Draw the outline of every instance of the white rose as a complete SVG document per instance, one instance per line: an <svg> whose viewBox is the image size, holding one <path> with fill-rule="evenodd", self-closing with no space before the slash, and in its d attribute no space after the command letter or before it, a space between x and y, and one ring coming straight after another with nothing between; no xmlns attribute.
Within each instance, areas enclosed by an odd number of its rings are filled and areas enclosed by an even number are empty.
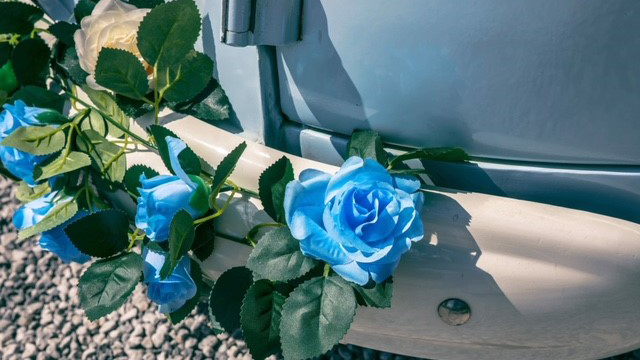
<svg viewBox="0 0 640 360"><path fill-rule="evenodd" d="M96 83L94 75L99 53L103 47L121 49L131 52L141 60L147 70L150 86L152 82L152 71L147 63L142 58L137 46L137 32L140 22L151 9L139 9L132 5L116 0L100 0L96 5L91 15L85 17L81 20L80 29L75 32L74 36L80 67L89 74L86 79L87 84L92 88L98 90L105 89Z"/></svg>

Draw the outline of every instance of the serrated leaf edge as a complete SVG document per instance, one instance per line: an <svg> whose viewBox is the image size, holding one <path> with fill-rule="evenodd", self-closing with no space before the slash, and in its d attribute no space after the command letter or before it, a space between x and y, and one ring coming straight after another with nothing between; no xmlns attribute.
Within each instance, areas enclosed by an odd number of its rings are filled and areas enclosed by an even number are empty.
<svg viewBox="0 0 640 360"><path fill-rule="evenodd" d="M20 231L19 230L18 236L18 240L22 240L35 235L41 233L48 231L62 224L72 218L77 214L79 210L79 206L74 213L66 220L60 223L53 226L49 226L45 227L41 231L33 232L33 230L38 224L35 225ZM60 207L68 205L75 201L72 199L68 201L59 205ZM52 214L50 213L38 223L40 224L44 220ZM56 206L51 212L55 211L58 206Z"/></svg>
<svg viewBox="0 0 640 360"><path fill-rule="evenodd" d="M134 292L140 284L139 280L138 283L134 286L132 288L129 292L124 295L121 299L123 299L123 303L117 308L115 309L111 312L93 319L90 318L86 312L86 311L82 305L83 304L80 304L83 312L84 312L86 317L92 322L111 314L116 311L120 307L124 305L131 297ZM82 278L87 272L89 270L90 266L85 269L85 270L80 278L80 281ZM80 301L79 295L78 297L78 301Z"/></svg>
<svg viewBox="0 0 640 360"><path fill-rule="evenodd" d="M244 322L245 319L243 315L245 313L245 309L246 303L244 298L240 309L241 327ZM258 281L262 280L264 279L258 279L260 280L254 281L254 282L249 288L245 294L245 298L247 297L246 296L252 288L253 287L258 283ZM253 358L256 359L255 355L252 352L252 351L251 347L247 345L248 349ZM280 333L280 329L278 329L278 338L280 346L281 347ZM273 283L272 286L272 294L276 292L278 291L273 288ZM280 294L280 295L284 297L284 295ZM284 306L284 301L283 303L283 308ZM270 281L265 279L264 280L268 281ZM285 300L286 302L286 298L285 296ZM245 337L245 341L246 343L246 339ZM271 354L269 355L273 355L275 354ZM270 307L273 308L273 306ZM273 305L273 300L272 303Z"/></svg>
<svg viewBox="0 0 640 360"><path fill-rule="evenodd" d="M67 141L66 136L64 142L58 149L49 152L45 152L36 154L30 153L26 151L15 148L20 151L26 152L32 155L37 156L46 156L59 152L64 146L68 140ZM14 131L1 142L0 141L0 145L4 146L11 147L11 146L3 144L5 140L9 138L14 134L17 133ZM19 128L26 128L33 127L35 126L22 126ZM36 126L39 127L52 126L50 125L47 125L43 126ZM51 136L46 136L48 137L52 137L53 135ZM57 133L60 131L56 132Z"/></svg>
<svg viewBox="0 0 640 360"><path fill-rule="evenodd" d="M246 262L245 266L251 270L254 275L254 279L264 279L272 281L277 281L286 282L297 279L304 276L316 266L318 265L318 261L310 257L306 256L299 250L298 250L302 255L304 257L311 260L313 265L305 272L300 275L291 277L274 278L270 278L263 276L263 274L253 270L249 266L249 262L253 257L254 251L251 252ZM275 229L271 231L275 231L279 229ZM256 249L257 247L259 245L256 245ZM260 244L260 241L257 242Z"/></svg>
<svg viewBox="0 0 640 360"><path fill-rule="evenodd" d="M357 303L356 301L354 308L352 316L352 322L349 326L345 332L340 335L340 339L334 344L325 349L321 349L320 353L312 358L314 358L320 355L324 354L330 350L344 338L351 327L351 325L353 322L353 318L355 318L356 311L357 307ZM293 290L289 296L290 298L293 293L304 285L318 279L318 277L307 280L300 284ZM291 358L285 354L284 346L282 347L283 355L286 360ZM287 301L284 301L282 312L284 313L287 305ZM331 276L322 280L325 281L331 279ZM307 358L301 360L311 359L311 357ZM279 334L282 340L282 333ZM324 288L323 293L324 295ZM336 276L338 275L333 275ZM355 293L354 296L355 298Z"/></svg>

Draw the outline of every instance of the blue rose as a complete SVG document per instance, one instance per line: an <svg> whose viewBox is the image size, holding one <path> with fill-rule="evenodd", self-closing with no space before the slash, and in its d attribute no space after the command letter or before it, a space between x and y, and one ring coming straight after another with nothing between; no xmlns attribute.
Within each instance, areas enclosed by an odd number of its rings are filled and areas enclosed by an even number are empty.
<svg viewBox="0 0 640 360"><path fill-rule="evenodd" d="M409 176L392 176L375 160L352 157L347 160L336 174L332 176L317 170L306 170L301 173L299 180L290 182L286 187L284 204L286 220L294 237L300 241L301 251L307 256L327 262L335 272L348 280L361 285L367 284L370 280L381 283L391 276L398 264L402 255L410 249L412 243L421 240L424 235L422 220L420 216L424 196L418 190L420 186L419 180Z"/></svg>
<svg viewBox="0 0 640 360"><path fill-rule="evenodd" d="M0 143L18 128L24 126L34 126L43 125L36 117L41 113L48 110L32 107L28 107L22 100L17 100L14 105L4 104L4 110L0 115ZM36 185L33 175L33 171L38 164L47 159L51 155L38 156L27 153L13 148L0 145L0 160L9 171L14 175L32 186Z"/></svg>
<svg viewBox="0 0 640 360"><path fill-rule="evenodd" d="M78 213L71 219L60 225L42 233L39 245L45 250L52 252L62 259L65 263L72 262L83 263L91 259L89 256L80 252L73 244L64 231L64 229L68 224L81 218L88 214L84 211ZM58 192L50 192L52 193L28 203L19 208L15 214L13 220L15 226L18 230L22 230L38 224L42 219L46 217L56 204L60 204L71 200L71 198L63 198L54 203L54 199L58 196Z"/></svg>
<svg viewBox="0 0 640 360"><path fill-rule="evenodd" d="M160 311L164 313L171 313L177 310L184 305L186 301L194 297L197 292L197 287L190 275L191 266L190 259L185 256L179 262L171 275L163 281L160 277L160 272L167 258L167 254L161 254L144 248L143 252L144 266L143 270L144 274L144 281L148 286L147 296L151 300L160 306Z"/></svg>
<svg viewBox="0 0 640 360"><path fill-rule="evenodd" d="M208 210L208 198L210 189L200 177L187 175L182 169L177 158L179 153L187 147L182 141L168 136L167 140L172 167L178 176L160 175L147 179L143 173L140 178L141 186L138 190L140 194L138 201L135 223L138 228L145 231L150 240L160 242L168 240L170 225L175 214L181 210L186 210L194 218L203 216Z"/></svg>

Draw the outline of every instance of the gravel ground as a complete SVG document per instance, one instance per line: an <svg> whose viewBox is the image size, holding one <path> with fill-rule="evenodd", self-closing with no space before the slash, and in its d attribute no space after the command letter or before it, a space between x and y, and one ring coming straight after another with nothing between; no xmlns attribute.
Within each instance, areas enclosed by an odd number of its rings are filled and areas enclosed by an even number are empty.
<svg viewBox="0 0 640 360"><path fill-rule="evenodd" d="M64 264L55 256L40 249L35 238L19 242L11 220L18 203L14 196L15 187L13 183L0 176L0 360L37 359L141 359L145 360L158 359L252 359L238 331L233 334L214 335L207 325L206 306L202 305L196 313L177 326L172 326L153 304L148 301L142 286L138 286L131 300L118 311L92 323L87 320L78 304L77 287L78 280L86 265ZM349 345L339 345L328 354L328 359L406 360L410 358ZM612 358L617 360L640 359L640 350Z"/></svg>

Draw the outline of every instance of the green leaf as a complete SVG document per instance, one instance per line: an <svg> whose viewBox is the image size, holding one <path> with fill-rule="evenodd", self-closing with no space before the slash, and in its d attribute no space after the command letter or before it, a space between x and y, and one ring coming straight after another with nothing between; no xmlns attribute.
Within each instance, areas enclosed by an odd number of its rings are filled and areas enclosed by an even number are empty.
<svg viewBox="0 0 640 360"><path fill-rule="evenodd" d="M61 125L70 122L70 119L58 112L54 110L49 110L51 111L46 111L41 113L36 116L36 118L40 123L44 124Z"/></svg>
<svg viewBox="0 0 640 360"><path fill-rule="evenodd" d="M164 0L126 0L126 2L135 6L138 8L153 8L161 4L164 4Z"/></svg>
<svg viewBox="0 0 640 360"><path fill-rule="evenodd" d="M200 32L201 24L201 19L194 0L176 0L158 6L151 10L143 19L138 29L137 44L142 57L151 65L157 65L159 70L180 62L193 48Z"/></svg>
<svg viewBox="0 0 640 360"><path fill-rule="evenodd" d="M103 117L99 113L93 109L89 110L89 115L84 117L80 124L80 128L82 131L86 131L90 130L95 132L102 136L107 136L107 124Z"/></svg>
<svg viewBox="0 0 640 360"><path fill-rule="evenodd" d="M11 55L14 47L7 42L3 42L1 43L0 44L0 66L4 65L11 59Z"/></svg>
<svg viewBox="0 0 640 360"><path fill-rule="evenodd" d="M144 240L144 247L150 250L163 255L166 256L166 254L164 254L169 252L167 241L160 242L150 241L148 237L147 236Z"/></svg>
<svg viewBox="0 0 640 360"><path fill-rule="evenodd" d="M124 212L114 209L110 209L103 211L95 212L68 225L65 230L71 241L81 252L94 257L106 258L117 254L127 248L129 242L128 237L129 220Z"/></svg>
<svg viewBox="0 0 640 360"><path fill-rule="evenodd" d="M27 35L34 29L34 23L41 19L44 14L42 10L34 6L21 2L8 2L0 2L0 14L2 14L2 21L0 21L0 34L7 34L11 33Z"/></svg>
<svg viewBox="0 0 640 360"><path fill-rule="evenodd" d="M76 21L76 23L80 24L81 20L86 16L90 15L95 7L98 1L90 0L79 0L76 5L74 9L74 14Z"/></svg>
<svg viewBox="0 0 640 360"><path fill-rule="evenodd" d="M376 284L371 288L366 288L358 285L352 284L355 291L356 297L359 305L364 306L368 306L376 308L390 308L393 292L393 283L392 278L391 278L380 284Z"/></svg>
<svg viewBox="0 0 640 360"><path fill-rule="evenodd" d="M75 84L80 85L86 85L86 79L89 74L81 68L78 57L76 49L74 47L70 47L65 50L63 56L62 61L58 62L57 64L63 71Z"/></svg>
<svg viewBox="0 0 640 360"><path fill-rule="evenodd" d="M397 168L402 162L413 159L428 160L447 162L463 162L471 160L469 156L462 148L453 148L444 147L440 148L429 148L417 149L394 157L390 162L390 168Z"/></svg>
<svg viewBox="0 0 640 360"><path fill-rule="evenodd" d="M240 310L243 299L247 291L253 282L251 271L244 267L234 267L224 272L218 279L215 284L211 293L209 304L211 314L224 330L231 332L240 327Z"/></svg>
<svg viewBox="0 0 640 360"><path fill-rule="evenodd" d="M315 357L325 353L341 340L349 329L355 315L356 299L352 289L346 281L337 275L326 277L318 277L305 282L294 290L286 300L282 310L281 330L280 335L284 359L306 359Z"/></svg>
<svg viewBox="0 0 640 360"><path fill-rule="evenodd" d="M185 210L181 210L176 213L171 222L169 236L169 255L160 272L160 278L164 280L169 277L183 256L187 254L193 243L195 235L195 231L192 216Z"/></svg>
<svg viewBox="0 0 640 360"><path fill-rule="evenodd" d="M87 86L83 86L82 88L95 106L103 113L108 116L126 129L130 129L130 119L120 108L114 98L108 92L94 90ZM108 135L115 137L121 137L125 133L113 124L107 122L107 129Z"/></svg>
<svg viewBox="0 0 640 360"><path fill-rule="evenodd" d="M369 158L375 160L384 166L386 166L388 161L387 154L384 150L381 137L377 132L370 130L359 130L353 132L348 144L348 157L357 156L365 159Z"/></svg>
<svg viewBox="0 0 640 360"><path fill-rule="evenodd" d="M53 126L21 126L13 132L1 142L1 145L10 147L35 155L47 155L58 151L64 147L65 143L65 136L64 132Z"/></svg>
<svg viewBox="0 0 640 360"><path fill-rule="evenodd" d="M191 249L194 255L201 261L205 261L212 253L214 249L214 238L215 240L214 222L208 221L197 225L195 232L195 238Z"/></svg>
<svg viewBox="0 0 640 360"><path fill-rule="evenodd" d="M294 179L293 167L289 159L283 156L263 172L259 178L259 196L263 206L268 215L275 220L279 222L284 222L284 194L286 185Z"/></svg>
<svg viewBox="0 0 640 360"><path fill-rule="evenodd" d="M292 236L288 227L284 226L270 231L261 237L255 248L252 252L247 262L247 267L252 270L256 278L263 278L275 281L286 281L300 277L312 269L318 263L314 259L304 256L300 250L299 241Z"/></svg>
<svg viewBox="0 0 640 360"><path fill-rule="evenodd" d="M36 86L29 85L21 88L12 96L12 101L18 100L22 100L29 106L52 109L62 113L66 99L62 96L46 89Z"/></svg>
<svg viewBox="0 0 640 360"><path fill-rule="evenodd" d="M143 261L139 254L129 252L122 254L116 257L96 261L90 266L80 278L78 286L78 294L81 305L90 321L94 321L114 311L125 303L133 292L141 277L143 266Z"/></svg>
<svg viewBox="0 0 640 360"><path fill-rule="evenodd" d="M12 63L16 77L22 85L36 85L44 87L49 68L49 60L51 55L51 51L44 41L39 37L24 39L16 46L12 54Z"/></svg>
<svg viewBox="0 0 640 360"><path fill-rule="evenodd" d="M147 179L157 176L159 173L153 169L147 166L137 164L132 166L126 171L124 179L124 183L127 190L132 193L136 196L139 196L138 188L141 187L140 176L144 173Z"/></svg>
<svg viewBox="0 0 640 360"><path fill-rule="evenodd" d="M231 108L230 102L225 92L216 80L211 78L204 90L203 90L191 100L180 103L168 103L168 106L174 111L179 113L191 115L201 120L214 122L228 120L230 116Z"/></svg>
<svg viewBox="0 0 640 360"><path fill-rule="evenodd" d="M173 102L180 102L189 100L199 94L205 88L213 74L214 63L207 55L192 50L181 62L173 66L169 67L158 73L158 87L161 89L167 87L163 97L168 101Z"/></svg>
<svg viewBox="0 0 640 360"><path fill-rule="evenodd" d="M26 229L20 230L18 238L21 240L42 232L50 230L57 226L58 226L71 219L78 211L78 205L75 201L67 199L65 202L60 202L39 222L35 225Z"/></svg>
<svg viewBox="0 0 640 360"><path fill-rule="evenodd" d="M216 168L212 183L212 192L209 201L210 205L212 208L220 191L228 178L234 170L241 156L247 147L246 142L242 142L229 153L227 154Z"/></svg>
<svg viewBox="0 0 640 360"><path fill-rule="evenodd" d="M123 149L108 140L97 132L89 129L84 131L81 135L76 138L76 142L79 149L84 152L89 154L93 162L93 166L97 169L105 180L118 183L123 181L126 169L126 157Z"/></svg>
<svg viewBox="0 0 640 360"><path fill-rule="evenodd" d="M225 331L212 313L210 307L209 310L209 325L213 332L217 335L225 333L227 331Z"/></svg>
<svg viewBox="0 0 640 360"><path fill-rule="evenodd" d="M5 98L11 93L15 91L19 86L18 81L15 75L11 61L9 61L0 67L0 91L5 94Z"/></svg>
<svg viewBox="0 0 640 360"><path fill-rule="evenodd" d="M198 291L196 295L190 299L186 301L182 307L171 313L168 316L172 324L177 324L184 320L196 307L200 301L210 293L211 288L204 282L201 269L197 262L190 258L191 264L191 270L190 275L196 284Z"/></svg>
<svg viewBox="0 0 640 360"><path fill-rule="evenodd" d="M61 42L70 47L75 47L74 34L76 30L80 29L80 26L76 24L72 24L64 21L60 21L48 27L48 31L53 35Z"/></svg>
<svg viewBox="0 0 640 360"><path fill-rule="evenodd" d="M166 137L168 136L180 139L177 135L170 130L160 125L150 125L150 131L153 136L158 147L159 153L166 167L173 173L176 174L171 165ZM187 146L178 156L178 160L186 174L199 175L201 171L201 165L199 157Z"/></svg>
<svg viewBox="0 0 640 360"><path fill-rule="evenodd" d="M35 167L34 174L35 180L38 181L47 179L57 175L73 171L91 165L91 158L86 154L81 152L73 151L66 156L64 152L57 157L43 163Z"/></svg>
<svg viewBox="0 0 640 360"><path fill-rule="evenodd" d="M252 285L248 290L245 296L241 309L241 320L243 333L253 359L259 360L264 359L271 355L280 353L280 329L281 313L285 298L282 294L276 291L272 283L266 280L259 280Z"/></svg>
<svg viewBox="0 0 640 360"><path fill-rule="evenodd" d="M47 182L32 187L27 184L23 181L20 181L16 193L16 198L20 201L24 203L30 202L39 198L45 195L50 192L50 188Z"/></svg>
<svg viewBox="0 0 640 360"><path fill-rule="evenodd" d="M120 109L128 116L132 118L137 118L154 111L153 105L145 102L141 100L136 100L120 95L116 94L115 100Z"/></svg>
<svg viewBox="0 0 640 360"><path fill-rule="evenodd" d="M100 52L98 57L95 74L96 82L100 85L122 95L135 99L139 99L143 98L149 89L147 74L142 63L138 59L135 55L127 51L119 49L103 48Z"/></svg>

